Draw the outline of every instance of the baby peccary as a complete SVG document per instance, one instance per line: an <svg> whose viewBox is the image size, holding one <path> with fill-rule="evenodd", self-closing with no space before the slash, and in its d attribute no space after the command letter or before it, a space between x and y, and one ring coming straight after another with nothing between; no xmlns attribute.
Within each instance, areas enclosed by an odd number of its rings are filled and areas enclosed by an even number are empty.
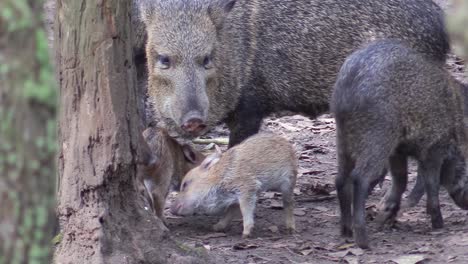
<svg viewBox="0 0 468 264"><path fill-rule="evenodd" d="M166 198L171 186L177 189L186 173L191 169L199 165L205 157L200 153L196 151L186 144L181 145L174 139L163 129L155 127L149 127L143 133L144 143L147 143L151 152L153 159L143 164L138 165L137 177L143 184L145 188L143 194L148 196L148 200L154 212L165 223L164 213L163 215Z"/></svg>
<svg viewBox="0 0 468 264"><path fill-rule="evenodd" d="M341 212L341 231L343 235L350 236L354 233L356 244L363 249L369 247L365 224L365 203L369 183L374 182L388 164L392 177L392 190L385 204L382 221L387 221L395 217L399 209L402 193L406 190L407 178L407 156L413 156L418 162L418 173L422 175L427 196L427 210L431 217L432 228L441 228L443 223L438 196L440 183L446 188L458 207L468 209L468 188L465 170L465 155L466 138L463 111L462 85L440 66L432 63L417 52L395 40L377 41L355 52L347 58L339 73L332 97L331 105L335 115L337 125L338 173L336 184Z"/></svg>
<svg viewBox="0 0 468 264"><path fill-rule="evenodd" d="M269 134L259 134L249 138L239 145L230 149L223 154L218 152L207 157L202 164L189 172L185 177L182 184L181 191L171 207L171 212L178 215L190 215L194 213L216 214L225 213L224 217L212 228L217 231L225 229L238 212L240 208L243 220L243 237L248 237L251 233L254 223L254 211L256 204L257 196L260 191L278 191L282 193L283 202L286 213L286 228L291 231L295 229L293 210L293 190L295 185L297 172L297 163L293 147L283 138Z"/></svg>

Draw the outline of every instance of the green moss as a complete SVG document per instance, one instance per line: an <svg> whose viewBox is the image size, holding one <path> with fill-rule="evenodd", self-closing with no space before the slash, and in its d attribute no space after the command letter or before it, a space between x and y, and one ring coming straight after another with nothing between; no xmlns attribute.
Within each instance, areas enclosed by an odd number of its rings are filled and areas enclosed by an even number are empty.
<svg viewBox="0 0 468 264"><path fill-rule="evenodd" d="M57 245L61 242L63 238L63 234L61 233L58 234L53 238L51 242L52 242L53 245Z"/></svg>

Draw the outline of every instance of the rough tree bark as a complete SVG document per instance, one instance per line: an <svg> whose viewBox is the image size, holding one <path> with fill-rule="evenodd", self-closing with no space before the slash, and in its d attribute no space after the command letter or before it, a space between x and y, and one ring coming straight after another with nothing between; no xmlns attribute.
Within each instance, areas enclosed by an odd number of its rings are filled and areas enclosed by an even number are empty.
<svg viewBox="0 0 468 264"><path fill-rule="evenodd" d="M53 76L48 57L47 43L41 19L42 1L7 0L0 3L0 193L0 263L16 264L25 263L37 264L50 262L51 242L54 224L54 216L55 168L54 164L56 144L55 137L56 88L53 84Z"/></svg>
<svg viewBox="0 0 468 264"><path fill-rule="evenodd" d="M195 262L198 258L181 256L191 254L178 247L163 230L161 221L143 209L143 204L136 191L135 173L136 169L135 162L138 150L137 137L139 131L137 109L136 75L132 59L130 17L131 1L113 0L89 1L83 0L58 0L56 4L55 43L60 89L59 142L59 169L58 214L63 237L55 252L55 262L60 264L73 263L180 263L184 261Z"/></svg>

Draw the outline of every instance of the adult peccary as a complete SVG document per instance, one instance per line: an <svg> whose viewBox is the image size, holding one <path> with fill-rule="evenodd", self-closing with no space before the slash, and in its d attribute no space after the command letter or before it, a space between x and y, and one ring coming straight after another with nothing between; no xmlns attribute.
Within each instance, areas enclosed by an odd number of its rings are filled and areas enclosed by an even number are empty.
<svg viewBox="0 0 468 264"><path fill-rule="evenodd" d="M464 209L468 209L468 179L465 166L467 141L464 120L464 87L449 74L441 65L429 60L416 51L395 40L387 40L376 42L352 54L344 63L338 75L331 103L337 124L338 173L336 184L341 212L341 233L346 236L351 236L353 232L357 246L364 248L368 247L368 241L365 225L365 203L369 183L379 177L383 169L388 165L392 175L392 190L386 201L381 221L391 220L395 217L399 209L402 193L406 190L407 178L407 156L414 157L418 162L418 172L424 179L427 198L427 210L430 215L433 228L442 228L443 221L439 206L439 184L443 185L457 205Z"/></svg>
<svg viewBox="0 0 468 264"><path fill-rule="evenodd" d="M359 47L375 39L388 38L402 39L410 46L440 64L444 63L449 46L443 20L443 12L433 1L407 0L311 0L307 1L281 0L264 1L260 0L176 0L172 1L152 0L136 0L139 4L148 35L146 50L148 62L150 100L154 102L156 113L171 129L178 129L180 133L195 135L202 133L220 121L226 121L230 129L230 147L258 131L263 117L275 112L298 112L313 118L329 110L329 98L339 68L347 56Z"/></svg>

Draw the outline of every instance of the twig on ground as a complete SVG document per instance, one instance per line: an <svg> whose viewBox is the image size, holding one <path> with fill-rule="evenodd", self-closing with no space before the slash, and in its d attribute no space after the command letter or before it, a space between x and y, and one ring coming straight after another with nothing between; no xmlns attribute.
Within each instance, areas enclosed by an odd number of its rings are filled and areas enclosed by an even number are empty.
<svg viewBox="0 0 468 264"><path fill-rule="evenodd" d="M227 138L219 138L205 139L197 138L192 141L192 142L196 144L209 144L213 143L219 145L228 145L229 143L229 139Z"/></svg>
<svg viewBox="0 0 468 264"><path fill-rule="evenodd" d="M304 203L311 202L318 202L323 201L332 200L336 198L336 196L321 196L323 197L318 197L306 198L296 199L296 202L300 202Z"/></svg>

